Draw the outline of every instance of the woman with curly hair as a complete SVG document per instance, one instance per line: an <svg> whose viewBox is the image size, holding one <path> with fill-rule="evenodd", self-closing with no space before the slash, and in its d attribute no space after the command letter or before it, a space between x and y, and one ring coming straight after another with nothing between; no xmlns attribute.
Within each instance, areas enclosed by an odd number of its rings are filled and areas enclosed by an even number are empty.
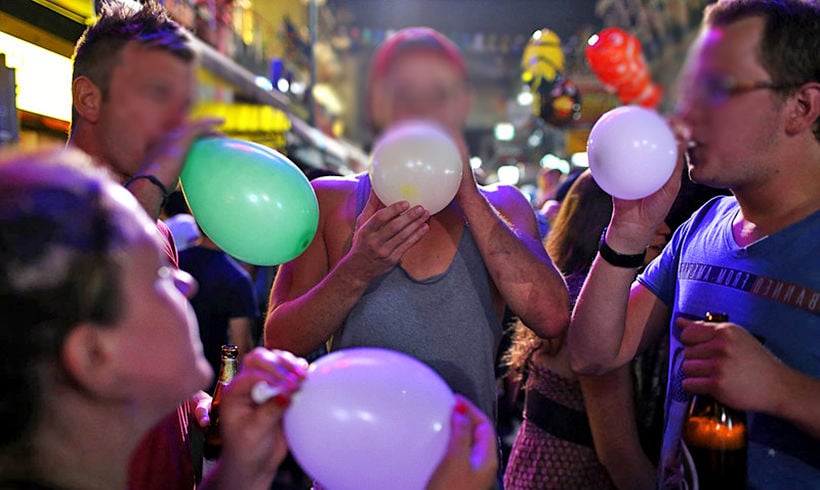
<svg viewBox="0 0 820 490"><path fill-rule="evenodd" d="M505 489L510 490L639 488L654 488L654 468L642 449L639 438L630 370L628 366L606 377L578 379L570 370L564 335L554 339L541 339L520 322L516 325L511 348L505 356L513 381L524 384L525 400L524 419L513 446L504 477ZM545 247L567 282L571 309L598 249L599 239L610 217L612 209L611 197L601 190L587 170L574 182L562 204L553 226L545 241ZM665 225L659 228L647 255L647 262L660 252L671 230Z"/></svg>

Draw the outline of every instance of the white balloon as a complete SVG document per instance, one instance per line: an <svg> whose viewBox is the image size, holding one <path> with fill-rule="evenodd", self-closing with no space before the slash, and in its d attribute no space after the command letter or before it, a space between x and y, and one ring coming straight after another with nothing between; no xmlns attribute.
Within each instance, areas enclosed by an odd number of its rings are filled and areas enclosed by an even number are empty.
<svg viewBox="0 0 820 490"><path fill-rule="evenodd" d="M444 129L429 121L414 120L402 122L387 129L383 136L377 141L371 154L369 172L373 189L380 200L387 205L403 200L408 201L411 206L422 205L431 214L435 214L447 206L453 199L458 189L462 178L463 166L459 149Z"/></svg>
<svg viewBox="0 0 820 490"><path fill-rule="evenodd" d="M403 353L379 348L352 348L334 352L320 358L311 365L305 380L284 415L284 429L292 454L306 472L328 490L422 490L445 453L450 433L450 418L455 402L453 392L440 376L424 363Z"/></svg>
<svg viewBox="0 0 820 490"><path fill-rule="evenodd" d="M587 142L587 149L590 171L594 179L601 188L610 195L623 199L640 199L657 191L667 182L673 172L678 155L678 149L674 134L667 123L656 111L637 106L622 106L604 113L593 126Z"/></svg>

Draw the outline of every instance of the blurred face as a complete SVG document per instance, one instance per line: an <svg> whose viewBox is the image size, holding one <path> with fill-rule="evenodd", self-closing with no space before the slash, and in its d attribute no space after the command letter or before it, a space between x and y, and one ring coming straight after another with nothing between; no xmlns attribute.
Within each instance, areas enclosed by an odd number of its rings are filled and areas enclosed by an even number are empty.
<svg viewBox="0 0 820 490"><path fill-rule="evenodd" d="M135 43L129 43L121 50L119 63L112 69L108 97L102 101L100 116L97 126L97 136L103 158L120 174L133 175L151 147L168 131L185 121L194 98L195 70L193 64L186 62L163 50L143 47Z"/></svg>
<svg viewBox="0 0 820 490"><path fill-rule="evenodd" d="M463 129L470 107L470 94L460 71L439 54L425 51L405 52L392 63L382 82L374 90L384 95L374 97L374 113L380 114L376 122L381 122L385 127L400 121L410 119L424 119L433 120L453 132L459 132Z"/></svg>
<svg viewBox="0 0 820 490"><path fill-rule="evenodd" d="M784 110L779 95L763 85L772 79L755 57L764 24L761 18L749 18L722 28L713 28L704 33L694 47L681 79L681 90L678 115L691 132L692 146L688 152L690 177L697 182L717 187L730 187L734 190L766 182L778 169L778 151L785 143L782 134Z"/></svg>
<svg viewBox="0 0 820 490"><path fill-rule="evenodd" d="M133 230L122 258L125 300L124 316L109 332L115 348L122 397L155 409L160 413L169 410L209 383L213 373L203 354L195 316L186 296L194 293L196 285L191 276L170 266L160 244L160 239L156 227L126 190L109 185L109 191L117 200L123 211L122 219L127 219Z"/></svg>

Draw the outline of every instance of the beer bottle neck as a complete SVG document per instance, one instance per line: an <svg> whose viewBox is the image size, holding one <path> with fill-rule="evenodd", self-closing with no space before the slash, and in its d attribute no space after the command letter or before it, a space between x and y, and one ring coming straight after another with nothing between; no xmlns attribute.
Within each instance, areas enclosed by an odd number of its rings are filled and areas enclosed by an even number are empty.
<svg viewBox="0 0 820 490"><path fill-rule="evenodd" d="M219 378L219 383L229 383L236 374L237 372L237 359L223 359L220 369Z"/></svg>

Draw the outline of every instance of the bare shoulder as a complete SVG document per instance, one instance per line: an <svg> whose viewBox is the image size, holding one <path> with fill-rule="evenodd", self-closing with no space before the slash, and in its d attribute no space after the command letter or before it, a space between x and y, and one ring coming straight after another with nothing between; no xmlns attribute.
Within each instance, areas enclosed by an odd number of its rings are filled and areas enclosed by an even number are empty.
<svg viewBox="0 0 820 490"><path fill-rule="evenodd" d="M320 205L330 205L335 206L348 199L354 194L361 178L368 178L367 174L357 174L346 176L328 176L316 178L310 182L314 190L319 201Z"/></svg>
<svg viewBox="0 0 820 490"><path fill-rule="evenodd" d="M505 215L517 215L524 212L528 213L532 212L531 206L525 195L515 186L504 184L491 184L491 185L480 186L480 190L497 211Z"/></svg>
<svg viewBox="0 0 820 490"><path fill-rule="evenodd" d="M354 191L361 177L367 178L367 174L353 174L355 175L341 176L325 176L317 178L311 181L311 184L316 192L321 192L326 194L347 193Z"/></svg>

